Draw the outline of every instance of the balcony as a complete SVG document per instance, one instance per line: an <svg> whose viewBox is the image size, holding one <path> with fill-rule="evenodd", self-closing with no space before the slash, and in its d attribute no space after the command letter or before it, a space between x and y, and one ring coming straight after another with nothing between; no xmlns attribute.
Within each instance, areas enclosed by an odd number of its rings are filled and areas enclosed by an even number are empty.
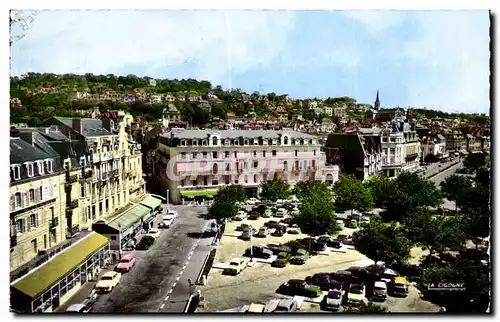
<svg viewBox="0 0 500 322"><path fill-rule="evenodd" d="M85 169L81 171L83 172L82 173L79 180L82 181L87 181L91 179L92 179L93 174L93 170L91 169Z"/></svg>
<svg viewBox="0 0 500 322"><path fill-rule="evenodd" d="M66 181L65 186L70 186L74 183L78 181L78 175L73 175L69 176L66 176Z"/></svg>
<svg viewBox="0 0 500 322"><path fill-rule="evenodd" d="M101 172L100 180L103 181L110 179L111 175L112 172L110 171L106 171L108 172Z"/></svg>
<svg viewBox="0 0 500 322"><path fill-rule="evenodd" d="M119 176L120 172L119 174L119 169L115 169L110 172L113 174L110 174L114 177L115 177Z"/></svg>
<svg viewBox="0 0 500 322"><path fill-rule="evenodd" d="M104 162L113 159L114 155L113 151L107 151L109 152L96 153L92 155L92 157L93 163Z"/></svg>
<svg viewBox="0 0 500 322"><path fill-rule="evenodd" d="M71 209L77 208L79 205L79 201L78 199L76 200L72 200L70 204Z"/></svg>
<svg viewBox="0 0 500 322"><path fill-rule="evenodd" d="M49 220L49 229L53 229L57 227L59 224L59 222L58 217L56 217Z"/></svg>

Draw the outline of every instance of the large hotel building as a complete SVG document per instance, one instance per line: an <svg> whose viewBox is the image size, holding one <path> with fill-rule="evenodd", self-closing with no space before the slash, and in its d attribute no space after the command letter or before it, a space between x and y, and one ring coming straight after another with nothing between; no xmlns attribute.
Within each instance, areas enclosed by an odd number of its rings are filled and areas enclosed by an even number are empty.
<svg viewBox="0 0 500 322"><path fill-rule="evenodd" d="M285 129L280 131L266 130L196 130L172 129L172 131L163 134L159 140L156 153L156 167L155 171L162 187L168 195L172 203L180 203L185 199L191 199L197 197L212 197L220 186L235 184L239 184L243 186L248 196L258 196L260 184L273 179L275 173L292 186L298 181L312 178L333 184L339 178L339 169L337 165L325 165L325 156L321 149L321 145L316 136Z"/></svg>

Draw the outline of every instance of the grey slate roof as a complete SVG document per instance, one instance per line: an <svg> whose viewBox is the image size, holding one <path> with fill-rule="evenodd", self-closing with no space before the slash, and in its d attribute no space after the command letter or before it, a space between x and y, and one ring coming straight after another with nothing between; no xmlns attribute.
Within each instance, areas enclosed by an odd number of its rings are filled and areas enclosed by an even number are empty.
<svg viewBox="0 0 500 322"><path fill-rule="evenodd" d="M359 132L364 135L379 135L382 131L382 129L380 128L359 128Z"/></svg>
<svg viewBox="0 0 500 322"><path fill-rule="evenodd" d="M51 157L50 155L39 148L30 144L18 137L12 138L11 136L10 141L10 164L17 164L29 161L33 161L46 159Z"/></svg>
<svg viewBox="0 0 500 322"><path fill-rule="evenodd" d="M315 139L316 136L295 131L287 131L265 130L224 130L220 131L214 130L185 130L181 131L172 133L174 138L185 139L194 139L205 138L212 134L216 134L220 135L222 139L228 138L229 139L242 137L251 139L252 138L257 138L261 137L266 138L277 138L288 133L290 138L294 138Z"/></svg>
<svg viewBox="0 0 500 322"><path fill-rule="evenodd" d="M83 124L83 133L79 133L85 136L102 136L111 135L111 133L104 128L102 124L102 120L95 119L89 118L82 118L80 119ZM72 128L78 132L81 130L73 128L73 120L70 119L56 118L57 119L68 127Z"/></svg>

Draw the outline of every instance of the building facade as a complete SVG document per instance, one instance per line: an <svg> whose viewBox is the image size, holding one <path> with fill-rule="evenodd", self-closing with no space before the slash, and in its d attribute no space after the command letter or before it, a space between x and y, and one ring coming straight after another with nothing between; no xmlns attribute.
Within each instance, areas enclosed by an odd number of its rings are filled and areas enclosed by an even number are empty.
<svg viewBox="0 0 500 322"><path fill-rule="evenodd" d="M220 186L234 184L242 184L248 196L257 196L259 192L260 183L273 179L275 172L285 181L292 185L301 180L313 178L324 181L334 182L338 180L338 166L325 166L325 158L320 145L315 136L301 133L286 129L281 131L261 130L195 130L173 129L172 132L165 133L159 140L156 153L157 159L157 167L156 174L165 192L173 203L180 203L183 198L203 197L210 198Z"/></svg>
<svg viewBox="0 0 500 322"><path fill-rule="evenodd" d="M463 134L461 133L451 133L446 135L445 134L446 144L446 151L451 152L462 152L467 150L467 143L465 138Z"/></svg>

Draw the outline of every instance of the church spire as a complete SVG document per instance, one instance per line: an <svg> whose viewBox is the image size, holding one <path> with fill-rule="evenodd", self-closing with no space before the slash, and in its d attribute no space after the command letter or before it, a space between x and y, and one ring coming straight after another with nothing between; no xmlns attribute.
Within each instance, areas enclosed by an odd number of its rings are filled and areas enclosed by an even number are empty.
<svg viewBox="0 0 500 322"><path fill-rule="evenodd" d="M379 91L378 89L377 91L376 98L374 106L374 109L379 110L380 106Z"/></svg>

